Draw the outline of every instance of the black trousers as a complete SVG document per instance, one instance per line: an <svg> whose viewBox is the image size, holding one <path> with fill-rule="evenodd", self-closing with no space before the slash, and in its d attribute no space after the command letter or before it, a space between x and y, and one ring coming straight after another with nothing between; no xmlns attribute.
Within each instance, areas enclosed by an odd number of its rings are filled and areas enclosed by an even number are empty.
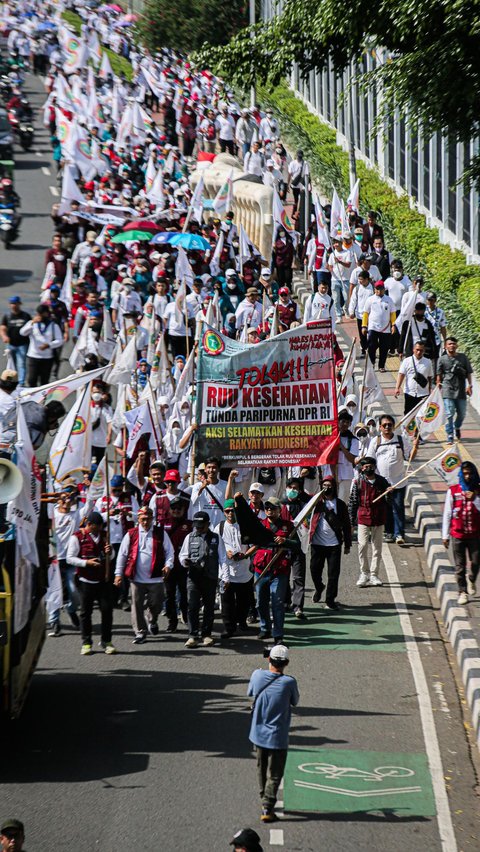
<svg viewBox="0 0 480 852"><path fill-rule="evenodd" d="M379 368L384 368L389 350L390 346L391 334L390 332L377 332L372 330L368 332L367 343L368 352L371 362L375 364L377 349L379 350L379 360L378 364Z"/></svg>
<svg viewBox="0 0 480 852"><path fill-rule="evenodd" d="M338 593L338 584L341 566L341 545L331 546L311 545L311 561L310 568L313 582L317 593L321 596L325 586L322 580L324 566L326 560L327 564L326 604L330 604L335 601Z"/></svg>
<svg viewBox="0 0 480 852"><path fill-rule="evenodd" d="M197 577L194 579L188 575L187 582L188 608L188 623L189 635L194 637L198 636L200 628L200 609L203 604L203 620L201 633L202 637L211 636L214 619L214 612L217 581L206 577Z"/></svg>
<svg viewBox="0 0 480 852"><path fill-rule="evenodd" d="M422 399L426 399L428 397L418 397L405 393L404 396L404 414L408 413L412 410L420 403Z"/></svg>
<svg viewBox="0 0 480 852"><path fill-rule="evenodd" d="M301 551L294 555L291 567L292 591L292 595L291 597L294 610L303 610L304 605L305 593L306 563L306 555Z"/></svg>
<svg viewBox="0 0 480 852"><path fill-rule="evenodd" d="M287 287L291 288L292 283L293 271L291 267L281 266L276 268L276 274L277 280L279 287L289 286Z"/></svg>
<svg viewBox="0 0 480 852"><path fill-rule="evenodd" d="M111 642L113 618L113 587L110 582L88 583L79 580L79 591L81 603L80 614L80 624L83 644L92 644L92 615L94 602L97 601L99 605L101 614L101 638L102 642L107 643Z"/></svg>
<svg viewBox="0 0 480 852"><path fill-rule="evenodd" d="M221 153L225 153L226 149L233 157L235 152L234 147L234 140L229 140L219 139L219 144Z"/></svg>
<svg viewBox="0 0 480 852"><path fill-rule="evenodd" d="M186 336L180 336L172 335L168 334L168 340L171 348L172 354L174 358L180 355L186 356ZM192 350L192 339L190 336L189 341L189 352L193 351Z"/></svg>
<svg viewBox="0 0 480 852"><path fill-rule="evenodd" d="M245 583L235 583L231 582L221 595L221 604L222 616L226 632L235 632L237 625L244 628L246 627L246 620L250 606L251 592L253 585L253 577Z"/></svg>
<svg viewBox="0 0 480 852"><path fill-rule="evenodd" d="M269 749L256 745L257 767L257 772L261 798L263 806L269 810L272 810L277 800L277 793L284 773L287 756L287 749Z"/></svg>
<svg viewBox="0 0 480 852"><path fill-rule="evenodd" d="M35 387L40 386L49 382L53 363L53 358L42 359L29 357L27 355L27 379L29 387Z"/></svg>
<svg viewBox="0 0 480 852"><path fill-rule="evenodd" d="M178 592L181 615L187 620L188 601L187 594L187 575L186 570L182 567L181 569L173 568L164 580L165 594L165 605L168 622L168 627L174 629L178 626L177 599L177 589Z"/></svg>
<svg viewBox="0 0 480 852"><path fill-rule="evenodd" d="M467 559L467 553L470 559L469 576L474 583L479 572L480 562L480 544L479 540L475 538L469 539L459 539L451 537L454 558L456 578L460 592L466 592L467 588L466 583Z"/></svg>
<svg viewBox="0 0 480 852"><path fill-rule="evenodd" d="M357 325L358 331L360 344L362 353L365 354L367 350L367 340L366 336L362 332L362 319L357 318L356 323L357 321Z"/></svg>

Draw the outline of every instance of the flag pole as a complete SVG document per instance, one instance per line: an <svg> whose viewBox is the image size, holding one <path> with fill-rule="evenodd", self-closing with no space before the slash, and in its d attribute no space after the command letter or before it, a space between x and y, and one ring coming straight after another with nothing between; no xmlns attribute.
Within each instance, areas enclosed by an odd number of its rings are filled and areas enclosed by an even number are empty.
<svg viewBox="0 0 480 852"><path fill-rule="evenodd" d="M61 482L61 478L59 479L57 478L57 474L60 469L64 456L73 431L74 424L72 424L72 429L71 429L61 455L60 460L56 468L56 472L53 475L55 481ZM87 391L90 387L92 383L88 383L85 387L80 403L79 408L80 409L82 405Z"/></svg>
<svg viewBox="0 0 480 852"><path fill-rule="evenodd" d="M363 422L363 405L365 393L366 375L367 370L368 366L369 355L367 351L365 357L365 361L361 387L360 392L359 408L360 418L361 422Z"/></svg>
<svg viewBox="0 0 480 852"><path fill-rule="evenodd" d="M107 546L110 546L110 491L109 472L108 449L107 447L105 454L105 480L107 504L106 538ZM105 563L105 581L108 583L110 571L110 554L107 552Z"/></svg>
<svg viewBox="0 0 480 852"><path fill-rule="evenodd" d="M356 337L354 337L348 354L347 359L343 373L342 378L341 385L337 397L337 405L340 398L341 393L343 389L343 382L348 370L352 356L354 347L356 342Z"/></svg>
<svg viewBox="0 0 480 852"><path fill-rule="evenodd" d="M160 456L162 454L162 450L160 446L158 437L157 432L155 426L154 420L151 409L149 401L147 399L147 404L154 432L155 441L157 446L157 449Z"/></svg>
<svg viewBox="0 0 480 852"><path fill-rule="evenodd" d="M417 474L423 469L439 458L446 452L443 448L440 452L430 459L423 463L417 468L402 478L395 486L391 486L384 492L372 501L372 504L376 502L403 483L408 480L413 476Z"/></svg>
<svg viewBox="0 0 480 852"><path fill-rule="evenodd" d="M184 318L186 330L186 355L187 361L190 353L189 350L189 338L188 315L188 311L186 299L186 278L184 277L183 281L185 290L184 303Z"/></svg>

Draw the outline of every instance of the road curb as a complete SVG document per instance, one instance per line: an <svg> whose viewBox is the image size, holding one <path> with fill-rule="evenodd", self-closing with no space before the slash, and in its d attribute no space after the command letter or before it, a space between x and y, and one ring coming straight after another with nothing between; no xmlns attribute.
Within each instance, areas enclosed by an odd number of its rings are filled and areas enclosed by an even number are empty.
<svg viewBox="0 0 480 852"><path fill-rule="evenodd" d="M453 568L447 552L443 545L438 519L434 514L426 494L418 484L408 483L406 491L406 503L412 513L414 526L422 537L432 581L438 601L446 633L459 665L467 703L472 715L473 733L477 746L480 751L480 649L470 622L468 608L457 605L458 589ZM300 275L294 275L293 287L297 300L304 308L307 297L311 294L311 287ZM381 414L383 409L377 402L372 407L374 416ZM340 326L337 330L337 335L346 345L348 341ZM355 371L357 378L361 378L362 369L357 367Z"/></svg>

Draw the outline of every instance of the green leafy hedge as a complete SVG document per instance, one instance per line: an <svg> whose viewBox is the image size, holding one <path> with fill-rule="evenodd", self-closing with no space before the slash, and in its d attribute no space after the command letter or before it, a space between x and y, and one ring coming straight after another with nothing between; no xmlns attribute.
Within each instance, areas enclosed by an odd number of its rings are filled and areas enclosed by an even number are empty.
<svg viewBox="0 0 480 852"><path fill-rule="evenodd" d="M133 77L133 71L131 63L124 57L120 56L110 49L101 48L106 51L114 74L119 75L122 73L125 75L126 79L130 81ZM62 12L62 17L70 27L78 35L82 34L81 33L82 18L76 13L69 11Z"/></svg>
<svg viewBox="0 0 480 852"><path fill-rule="evenodd" d="M372 208L378 211L384 229L389 250L402 259L409 275L420 273L424 275L427 287L438 294L440 304L447 313L449 331L457 334L476 369L480 373L480 267L467 265L464 255L439 242L437 230L427 227L423 216L410 208L408 197L404 195L399 197L374 169L370 169L361 161L357 161L357 172L360 179L360 202L363 213ZM312 114L305 105L284 83L273 89L262 88L258 90L259 101L273 107L280 121L283 136L291 145L302 147L309 162L314 180L329 197L334 186L346 198L349 190L348 154L336 145L336 132Z"/></svg>

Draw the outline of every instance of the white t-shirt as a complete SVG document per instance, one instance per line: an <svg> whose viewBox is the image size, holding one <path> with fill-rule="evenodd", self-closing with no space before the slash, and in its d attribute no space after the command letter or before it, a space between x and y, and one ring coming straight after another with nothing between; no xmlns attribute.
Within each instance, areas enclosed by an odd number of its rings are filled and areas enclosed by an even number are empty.
<svg viewBox="0 0 480 852"><path fill-rule="evenodd" d="M166 306L163 317L166 324L167 330L170 335L175 336L184 337L186 334L186 329L183 312L182 311L180 323L178 320L178 308L177 311L175 302L171 302Z"/></svg>
<svg viewBox="0 0 480 852"><path fill-rule="evenodd" d="M405 376L405 393L411 396L418 397L427 397L430 393L428 381L425 387L421 387L415 380L415 374L419 374L425 377L426 379L433 378L433 368L431 360L425 357L418 359L413 355L404 359L400 364L399 374Z"/></svg>
<svg viewBox="0 0 480 852"><path fill-rule="evenodd" d="M336 322L336 316L334 306L334 301L330 295L318 292L307 297L304 310L304 322L306 323L312 320L325 319L332 319L332 330L335 330Z"/></svg>
<svg viewBox="0 0 480 852"><path fill-rule="evenodd" d="M406 275L402 280L397 280L392 277L388 277L385 281L386 294L392 299L394 306L397 311L400 310L403 296L408 288L408 283L405 283Z"/></svg>
<svg viewBox="0 0 480 852"><path fill-rule="evenodd" d="M215 484L207 484L210 495L205 487L201 492L202 483L198 483L194 484L191 494L191 501L188 516L191 520L194 514L199 511L205 511L209 513L211 527L214 527L224 519L223 507L225 500L226 482L220 480Z"/></svg>
<svg viewBox="0 0 480 852"><path fill-rule="evenodd" d="M356 260L355 253L350 249L345 249L341 251L335 250L330 256L328 265L331 270L332 280L345 282L349 282L352 273L356 264ZM348 266L343 266L344 262L348 264Z"/></svg>
<svg viewBox="0 0 480 852"><path fill-rule="evenodd" d="M98 405L96 403L92 404L91 417L92 425L99 421L98 427L92 430L92 442L93 446L103 448L107 446L107 427L112 422L113 416L112 409L107 405Z"/></svg>
<svg viewBox="0 0 480 852"><path fill-rule="evenodd" d="M391 315L395 310L392 300L387 296L379 296L375 294L367 299L363 312L368 314L368 330L386 333L390 331Z"/></svg>
<svg viewBox="0 0 480 852"><path fill-rule="evenodd" d="M216 119L216 125L218 130L219 138L226 141L233 141L234 137L235 123L234 119L230 115L224 116L220 113Z"/></svg>
<svg viewBox="0 0 480 852"><path fill-rule="evenodd" d="M372 265L368 271L370 278L370 280L374 283L381 280L381 276L377 267ZM350 284L356 286L358 282L359 278L359 274L362 270L362 266L357 266L352 272L350 278Z"/></svg>

